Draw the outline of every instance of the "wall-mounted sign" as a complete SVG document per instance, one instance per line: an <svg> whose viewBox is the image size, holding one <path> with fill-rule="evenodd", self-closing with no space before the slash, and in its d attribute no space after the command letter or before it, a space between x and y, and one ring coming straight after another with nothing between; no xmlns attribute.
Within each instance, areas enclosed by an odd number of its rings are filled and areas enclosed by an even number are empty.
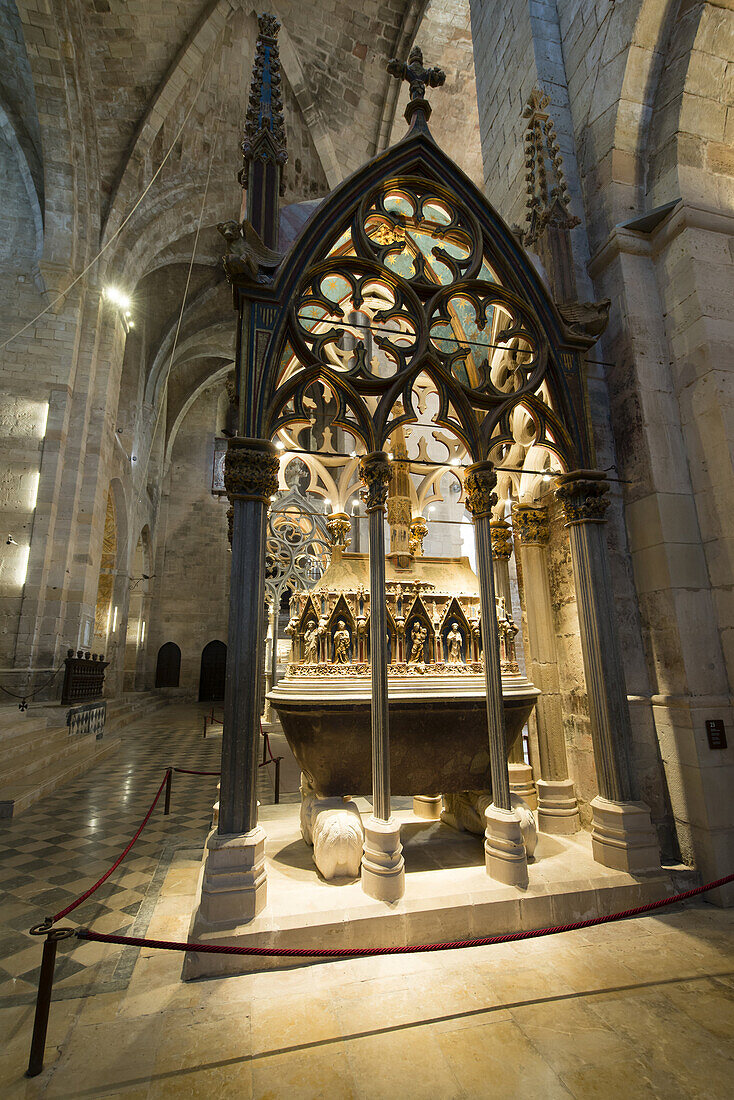
<svg viewBox="0 0 734 1100"><path fill-rule="evenodd" d="M705 721L706 729L710 750L722 750L727 748L727 741L724 723L722 719L714 719Z"/></svg>

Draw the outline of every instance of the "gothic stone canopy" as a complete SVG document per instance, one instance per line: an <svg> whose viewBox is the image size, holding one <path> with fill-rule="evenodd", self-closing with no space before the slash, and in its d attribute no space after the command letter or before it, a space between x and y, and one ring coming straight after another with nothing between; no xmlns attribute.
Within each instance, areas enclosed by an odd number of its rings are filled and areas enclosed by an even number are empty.
<svg viewBox="0 0 734 1100"><path fill-rule="evenodd" d="M410 129L402 141L352 175L322 203L276 270L229 274L241 316L240 433L247 437L273 438L279 431L293 448L309 449L308 431L316 413L331 426L332 442L361 453L391 449L390 438L400 426L414 424L428 404L434 429L458 437L472 461L490 460L498 467L516 460L518 447L543 455L557 471L594 466L581 361L593 339L569 330L516 237L480 193L432 139L424 113L413 104Z"/></svg>

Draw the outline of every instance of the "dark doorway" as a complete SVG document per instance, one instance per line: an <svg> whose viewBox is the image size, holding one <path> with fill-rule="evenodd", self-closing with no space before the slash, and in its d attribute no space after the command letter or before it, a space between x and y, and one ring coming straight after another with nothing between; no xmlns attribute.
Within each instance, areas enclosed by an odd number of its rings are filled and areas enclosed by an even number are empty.
<svg viewBox="0 0 734 1100"><path fill-rule="evenodd" d="M181 652L179 646L172 642L167 642L158 650L155 680L155 687L178 687L180 676Z"/></svg>
<svg viewBox="0 0 734 1100"><path fill-rule="evenodd" d="M216 701L224 699L227 648L225 644L217 639L207 644L202 651L199 691L199 701Z"/></svg>

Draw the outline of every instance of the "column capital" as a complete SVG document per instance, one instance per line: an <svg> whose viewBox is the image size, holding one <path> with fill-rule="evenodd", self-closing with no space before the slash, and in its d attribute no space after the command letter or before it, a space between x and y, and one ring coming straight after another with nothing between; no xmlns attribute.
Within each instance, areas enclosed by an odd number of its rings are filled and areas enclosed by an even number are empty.
<svg viewBox="0 0 734 1100"><path fill-rule="evenodd" d="M513 546L510 525L504 520L491 520L490 527L493 560L497 560L508 561L512 553Z"/></svg>
<svg viewBox="0 0 734 1100"><path fill-rule="evenodd" d="M360 460L359 469L361 479L366 487L366 508L368 512L384 507L387 499L389 485L392 474L392 469L386 452L376 451L366 455Z"/></svg>
<svg viewBox="0 0 734 1100"><path fill-rule="evenodd" d="M466 504L474 519L491 515L492 509L499 499L494 491L497 482L497 475L493 463L489 461L483 461L474 464L467 468L464 478L464 485Z"/></svg>
<svg viewBox="0 0 734 1100"><path fill-rule="evenodd" d="M558 477L555 497L563 507L566 527L577 524L593 522L598 524L606 521L605 513L610 501L605 497L609 490L608 480L603 472L588 470L578 470Z"/></svg>
<svg viewBox="0 0 734 1100"><path fill-rule="evenodd" d="M546 506L541 507L529 504L518 504L513 507L513 527L523 545L542 545L547 544L549 537L549 525L548 510Z"/></svg>
<svg viewBox="0 0 734 1100"><path fill-rule="evenodd" d="M234 437L229 439L224 466L224 483L229 500L256 500L267 504L277 490L278 482L279 455L275 445L268 440Z"/></svg>

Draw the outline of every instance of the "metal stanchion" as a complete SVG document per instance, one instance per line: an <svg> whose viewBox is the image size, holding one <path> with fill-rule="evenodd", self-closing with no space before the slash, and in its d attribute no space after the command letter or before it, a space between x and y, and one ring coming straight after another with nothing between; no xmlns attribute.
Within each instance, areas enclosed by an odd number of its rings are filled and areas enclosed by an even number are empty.
<svg viewBox="0 0 734 1100"><path fill-rule="evenodd" d="M281 758L275 758L275 781L274 802L277 806L279 804L280 786L280 770Z"/></svg>
<svg viewBox="0 0 734 1100"><path fill-rule="evenodd" d="M170 767L167 769L166 780L164 810L164 816L169 815L170 811L171 790L173 769Z"/></svg>
<svg viewBox="0 0 734 1100"><path fill-rule="evenodd" d="M46 936L43 948L43 953L39 978L33 1032L28 1066L26 1077L34 1077L40 1074L43 1068L48 1023L54 976L57 946L58 942L74 935L76 930L69 928L49 928L48 921L31 929L29 934Z"/></svg>

